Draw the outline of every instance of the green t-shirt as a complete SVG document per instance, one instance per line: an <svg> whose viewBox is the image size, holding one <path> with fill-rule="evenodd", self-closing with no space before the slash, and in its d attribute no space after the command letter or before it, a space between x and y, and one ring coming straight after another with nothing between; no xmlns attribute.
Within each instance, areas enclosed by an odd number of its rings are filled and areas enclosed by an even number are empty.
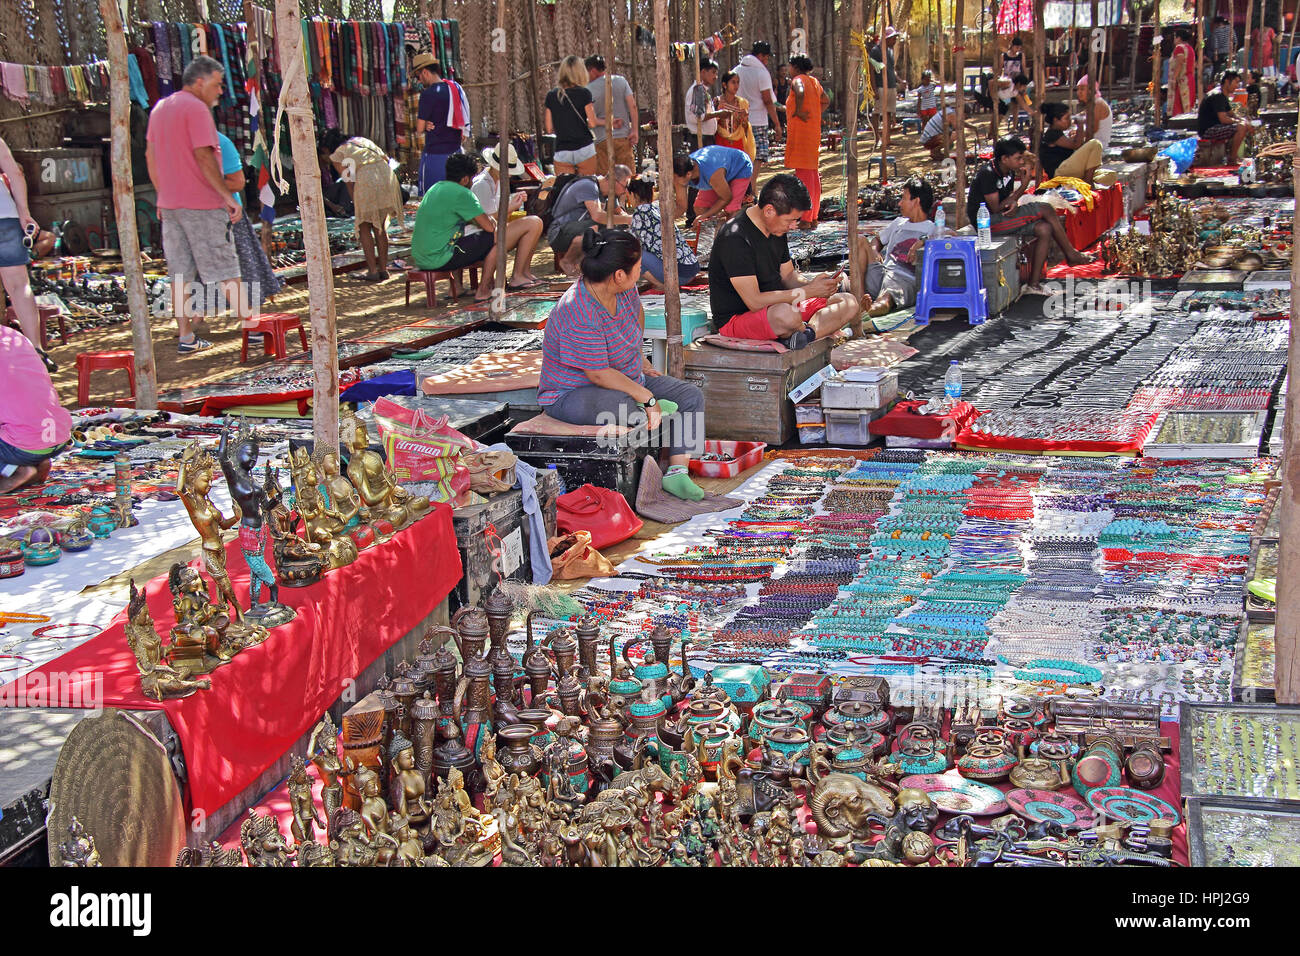
<svg viewBox="0 0 1300 956"><path fill-rule="evenodd" d="M417 268L424 270L436 270L446 264L454 255L454 244L460 237L467 222L484 213L482 206L471 191L458 183L444 180L436 183L428 189L421 201L415 219L411 247L411 257Z"/></svg>

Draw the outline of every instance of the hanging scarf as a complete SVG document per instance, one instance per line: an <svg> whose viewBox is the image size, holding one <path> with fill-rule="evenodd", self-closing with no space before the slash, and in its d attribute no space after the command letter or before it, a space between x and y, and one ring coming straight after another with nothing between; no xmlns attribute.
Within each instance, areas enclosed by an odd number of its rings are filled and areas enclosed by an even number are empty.
<svg viewBox="0 0 1300 956"><path fill-rule="evenodd" d="M173 23L168 26L170 35L173 82L177 89L181 89L181 79L187 55L187 46L183 48L184 40L180 24Z"/></svg>
<svg viewBox="0 0 1300 956"><path fill-rule="evenodd" d="M0 83L3 87L5 94L9 99L26 104L29 99L28 88L25 72L21 64L7 63L0 63Z"/></svg>
<svg viewBox="0 0 1300 956"><path fill-rule="evenodd" d="M361 26L358 21L352 21L351 25L355 43L356 59L354 66L356 78L356 88L358 92L364 95L369 93L365 72L365 53L362 39Z"/></svg>
<svg viewBox="0 0 1300 956"><path fill-rule="evenodd" d="M141 80L150 105L159 99L158 78L154 58L148 48L141 46L130 51L135 57L141 76Z"/></svg>
<svg viewBox="0 0 1300 956"><path fill-rule="evenodd" d="M336 96L331 92L325 92L322 96L322 112L325 128L340 128L337 110L335 104Z"/></svg>

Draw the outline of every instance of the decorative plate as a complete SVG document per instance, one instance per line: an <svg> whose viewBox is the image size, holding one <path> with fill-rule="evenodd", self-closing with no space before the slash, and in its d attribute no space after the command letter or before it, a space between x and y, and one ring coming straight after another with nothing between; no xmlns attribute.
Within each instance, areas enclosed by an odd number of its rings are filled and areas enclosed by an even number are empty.
<svg viewBox="0 0 1300 956"><path fill-rule="evenodd" d="M1006 793L1006 801L1015 812L1033 822L1047 821L1057 823L1067 829L1087 829L1095 825L1095 814L1089 806L1077 797L1066 793L1034 789L1019 788Z"/></svg>
<svg viewBox="0 0 1300 956"><path fill-rule="evenodd" d="M917 789L926 792L937 807L944 812L977 816L998 814L1007 811L1007 804L1002 792L992 786L964 778L956 774L916 774L902 778L899 785L903 789Z"/></svg>
<svg viewBox="0 0 1300 956"><path fill-rule="evenodd" d="M1154 820L1167 820L1176 825L1180 822L1180 815L1177 809L1162 799L1146 792L1126 787L1107 787L1092 789L1087 796L1088 803L1096 810L1110 819L1138 823L1148 823Z"/></svg>

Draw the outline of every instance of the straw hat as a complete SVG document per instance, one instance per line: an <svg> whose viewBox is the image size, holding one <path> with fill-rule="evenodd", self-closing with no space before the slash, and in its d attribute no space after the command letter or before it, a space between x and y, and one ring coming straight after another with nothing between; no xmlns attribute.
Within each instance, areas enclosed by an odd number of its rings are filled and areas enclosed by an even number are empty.
<svg viewBox="0 0 1300 956"><path fill-rule="evenodd" d="M513 145L509 145L507 153L508 171L510 176L518 177L523 175L525 171L524 165L519 159ZM492 168L500 171L499 147L492 147L483 150L481 154L485 162Z"/></svg>
<svg viewBox="0 0 1300 956"><path fill-rule="evenodd" d="M423 69L433 67L440 67L439 60L432 54L425 51L414 56L412 60L412 73L417 74Z"/></svg>

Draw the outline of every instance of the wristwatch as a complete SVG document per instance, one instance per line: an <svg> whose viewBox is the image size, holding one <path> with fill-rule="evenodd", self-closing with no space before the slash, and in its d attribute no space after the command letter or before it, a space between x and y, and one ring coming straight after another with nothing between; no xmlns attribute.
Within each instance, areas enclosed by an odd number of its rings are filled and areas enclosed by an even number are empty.
<svg viewBox="0 0 1300 956"><path fill-rule="evenodd" d="M658 403L656 397L652 395L649 399L644 402L639 403L642 407L651 408L656 407Z"/></svg>

